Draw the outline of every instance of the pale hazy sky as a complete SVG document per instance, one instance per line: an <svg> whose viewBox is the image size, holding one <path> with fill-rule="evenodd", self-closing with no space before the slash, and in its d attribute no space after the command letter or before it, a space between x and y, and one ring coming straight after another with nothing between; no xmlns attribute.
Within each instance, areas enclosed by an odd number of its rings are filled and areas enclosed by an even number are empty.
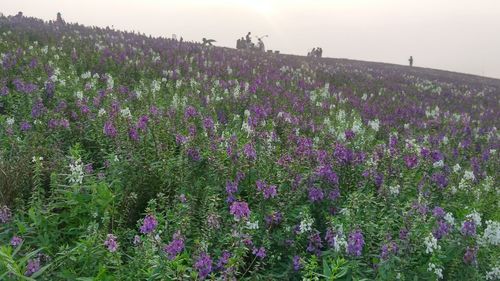
<svg viewBox="0 0 500 281"><path fill-rule="evenodd" d="M277 49L284 53L305 55L312 47L322 46L323 56L402 64L406 64L409 56L413 55L416 66L422 66L500 78L500 0L232 0L187 0L181 1L158 0L0 0L0 11L5 15L13 15L22 10L25 15L54 20L59 10L66 21L99 26L113 26L118 29L133 30L153 35L171 37L173 33L186 39L200 41L202 37L217 39L216 45L234 47L236 39L251 31L253 35L270 35L264 41L267 49Z"/></svg>

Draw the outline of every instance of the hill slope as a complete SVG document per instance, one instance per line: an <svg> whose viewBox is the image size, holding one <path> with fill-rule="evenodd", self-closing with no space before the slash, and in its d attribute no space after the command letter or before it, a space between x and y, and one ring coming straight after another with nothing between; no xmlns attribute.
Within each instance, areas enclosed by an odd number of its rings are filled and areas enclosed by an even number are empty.
<svg viewBox="0 0 500 281"><path fill-rule="evenodd" d="M74 280L83 276L99 280L181 280L214 278L260 280L292 280L330 278L337 280L413 280L417 279L478 280L498 278L500 220L498 182L500 134L500 84L498 80L434 70L338 59L312 59L298 56L267 54L213 47L119 31L16 16L0 18L0 242L0 279L28 276L42 280Z"/></svg>

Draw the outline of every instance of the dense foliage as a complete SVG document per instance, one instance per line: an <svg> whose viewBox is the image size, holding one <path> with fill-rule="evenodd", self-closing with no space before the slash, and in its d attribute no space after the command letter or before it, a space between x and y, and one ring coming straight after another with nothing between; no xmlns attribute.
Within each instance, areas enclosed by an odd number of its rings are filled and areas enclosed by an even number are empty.
<svg viewBox="0 0 500 281"><path fill-rule="evenodd" d="M309 58L213 47L109 29L91 28L59 21L47 22L20 15L0 18L0 280L334 280L498 280L500 276L500 214L499 209L500 84L497 80L416 68L342 60Z"/></svg>

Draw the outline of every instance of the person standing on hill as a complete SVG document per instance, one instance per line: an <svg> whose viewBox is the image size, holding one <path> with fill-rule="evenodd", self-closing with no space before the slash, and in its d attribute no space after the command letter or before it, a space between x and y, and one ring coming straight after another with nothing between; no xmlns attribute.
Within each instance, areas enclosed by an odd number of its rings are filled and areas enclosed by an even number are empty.
<svg viewBox="0 0 500 281"><path fill-rule="evenodd" d="M412 67L413 65L413 58L414 57L410 56L409 61L409 66Z"/></svg>
<svg viewBox="0 0 500 281"><path fill-rule="evenodd" d="M251 32L248 32L246 36L246 42L248 46L251 44Z"/></svg>
<svg viewBox="0 0 500 281"><path fill-rule="evenodd" d="M264 52L265 52L265 47L263 42L261 38L258 38L258 47L259 51Z"/></svg>
<svg viewBox="0 0 500 281"><path fill-rule="evenodd" d="M62 24L64 24L65 23L60 12L58 12L57 15L56 22Z"/></svg>

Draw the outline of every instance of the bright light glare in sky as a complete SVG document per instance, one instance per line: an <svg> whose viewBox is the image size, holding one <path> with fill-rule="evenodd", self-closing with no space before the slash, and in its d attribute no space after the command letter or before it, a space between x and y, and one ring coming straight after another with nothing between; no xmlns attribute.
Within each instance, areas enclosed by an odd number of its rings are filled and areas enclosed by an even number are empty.
<svg viewBox="0 0 500 281"><path fill-rule="evenodd" d="M264 40L266 48L291 54L304 55L314 47L323 47L323 56L338 58L406 64L410 55L414 57L416 66L427 67L500 78L500 1L496 0L185 0L181 1L161 0L0 0L0 12L6 15L14 15L20 10L27 16L33 16L46 20L55 19L56 13L61 12L65 21L98 26L112 26L117 29L136 31L157 36L171 37L173 33L187 40L200 41L203 37L215 39L218 46L235 47L236 41L250 31L254 37L268 35Z"/></svg>

